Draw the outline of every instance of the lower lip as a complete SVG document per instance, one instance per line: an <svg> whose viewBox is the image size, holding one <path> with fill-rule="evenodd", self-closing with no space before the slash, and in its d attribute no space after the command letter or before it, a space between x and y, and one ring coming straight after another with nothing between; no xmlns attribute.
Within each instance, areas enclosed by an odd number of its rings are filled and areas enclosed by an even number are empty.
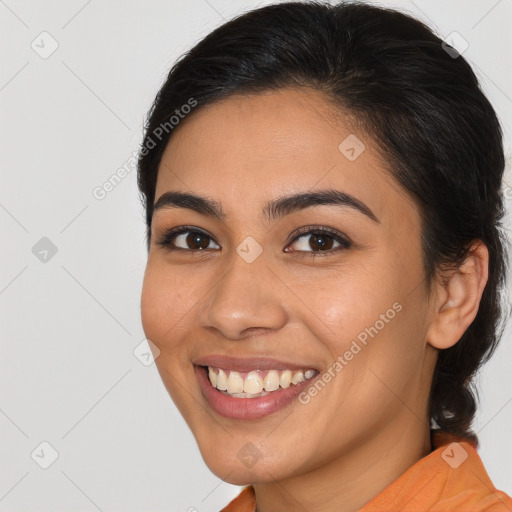
<svg viewBox="0 0 512 512"><path fill-rule="evenodd" d="M193 366L198 377L202 393L214 411L223 416L231 419L252 420L261 418L271 414L278 410L282 409L288 405L307 387L311 384L314 378L302 382L296 385L292 385L285 389L281 389L271 392L267 395L256 398L238 398L229 396L224 394L212 386L206 374L205 368L200 366Z"/></svg>

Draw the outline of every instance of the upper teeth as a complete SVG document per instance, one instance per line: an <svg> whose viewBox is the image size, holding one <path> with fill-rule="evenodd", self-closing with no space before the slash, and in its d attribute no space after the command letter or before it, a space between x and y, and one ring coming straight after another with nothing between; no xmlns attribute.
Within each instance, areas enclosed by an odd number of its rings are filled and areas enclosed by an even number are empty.
<svg viewBox="0 0 512 512"><path fill-rule="evenodd" d="M208 375L212 386L222 391L227 391L227 393L241 396L262 394L262 396L268 392L277 390L279 387L286 388L312 378L316 372L312 369L294 371L288 370L272 370L266 371L256 370L250 371L244 375L237 371L208 367Z"/></svg>

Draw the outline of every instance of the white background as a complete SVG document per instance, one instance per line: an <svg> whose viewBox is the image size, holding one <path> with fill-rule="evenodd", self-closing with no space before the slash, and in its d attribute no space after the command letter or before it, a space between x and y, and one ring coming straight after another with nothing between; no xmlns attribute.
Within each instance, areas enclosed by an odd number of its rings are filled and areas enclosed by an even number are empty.
<svg viewBox="0 0 512 512"><path fill-rule="evenodd" d="M174 60L211 30L237 13L271 2L212 0L109 1L91 0L46 1L0 0L1 65L0 70L0 219L2 246L0 253L0 429L0 511L184 511L193 506L200 512L218 510L238 493L240 488L224 483L206 469L189 430L166 393L154 365L145 367L132 353L144 338L140 317L140 292L146 258L143 213L138 199L135 169L103 200L96 200L91 193L127 161L140 144L144 116ZM463 55L471 61L500 117L506 133L506 151L509 156L512 113L511 38L512 1L508 0L404 1L379 3L404 9L424 20L444 37L456 30L470 45ZM511 332L507 329L502 345L480 376L481 402L475 427L481 442L480 454L495 486L512 495L512 426ZM30 455L45 440L60 454L48 469L42 469ZM30 46L46 30L60 45L52 55L43 60ZM58 250L45 264L32 253L32 247L43 237L48 237ZM45 49L50 49L51 39L45 39Z"/></svg>

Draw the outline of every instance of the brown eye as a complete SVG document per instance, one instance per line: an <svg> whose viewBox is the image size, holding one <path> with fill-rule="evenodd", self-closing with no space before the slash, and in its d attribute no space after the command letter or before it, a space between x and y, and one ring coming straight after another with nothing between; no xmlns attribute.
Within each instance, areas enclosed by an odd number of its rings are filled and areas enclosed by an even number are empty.
<svg viewBox="0 0 512 512"><path fill-rule="evenodd" d="M312 234L309 242L309 246L314 250L327 250L331 249L334 243L334 240L332 236L323 234Z"/></svg>
<svg viewBox="0 0 512 512"><path fill-rule="evenodd" d="M333 233L324 229L319 229L311 230L311 229L296 237L288 247L292 247L292 251L288 250L285 252L293 252L293 251L314 253L325 252L334 252L338 250L347 249L351 246L351 243L339 233Z"/></svg>
<svg viewBox="0 0 512 512"><path fill-rule="evenodd" d="M204 249L208 248L209 242L209 237L202 233L194 232L190 232L185 238L185 245L188 245L189 248L196 250Z"/></svg>
<svg viewBox="0 0 512 512"><path fill-rule="evenodd" d="M172 250L197 251L212 249L220 249L220 246L214 241L212 237L202 231L184 228L173 229L166 232L158 244Z"/></svg>

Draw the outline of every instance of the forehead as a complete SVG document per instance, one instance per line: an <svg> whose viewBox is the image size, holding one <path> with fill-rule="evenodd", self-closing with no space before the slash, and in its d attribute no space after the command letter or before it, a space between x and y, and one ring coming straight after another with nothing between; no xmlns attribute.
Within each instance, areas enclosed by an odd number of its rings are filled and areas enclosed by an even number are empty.
<svg viewBox="0 0 512 512"><path fill-rule="evenodd" d="M355 196L370 206L379 218L389 216L391 208L399 216L412 215L411 219L418 220L415 204L406 192L389 174L387 162L380 157L373 140L356 127L356 123L329 102L322 93L309 89L282 89L257 95L235 95L194 112L178 126L165 151L160 164L155 199L168 190L192 191L205 194L222 202L228 210L247 209L285 194L329 188L334 188Z"/></svg>

